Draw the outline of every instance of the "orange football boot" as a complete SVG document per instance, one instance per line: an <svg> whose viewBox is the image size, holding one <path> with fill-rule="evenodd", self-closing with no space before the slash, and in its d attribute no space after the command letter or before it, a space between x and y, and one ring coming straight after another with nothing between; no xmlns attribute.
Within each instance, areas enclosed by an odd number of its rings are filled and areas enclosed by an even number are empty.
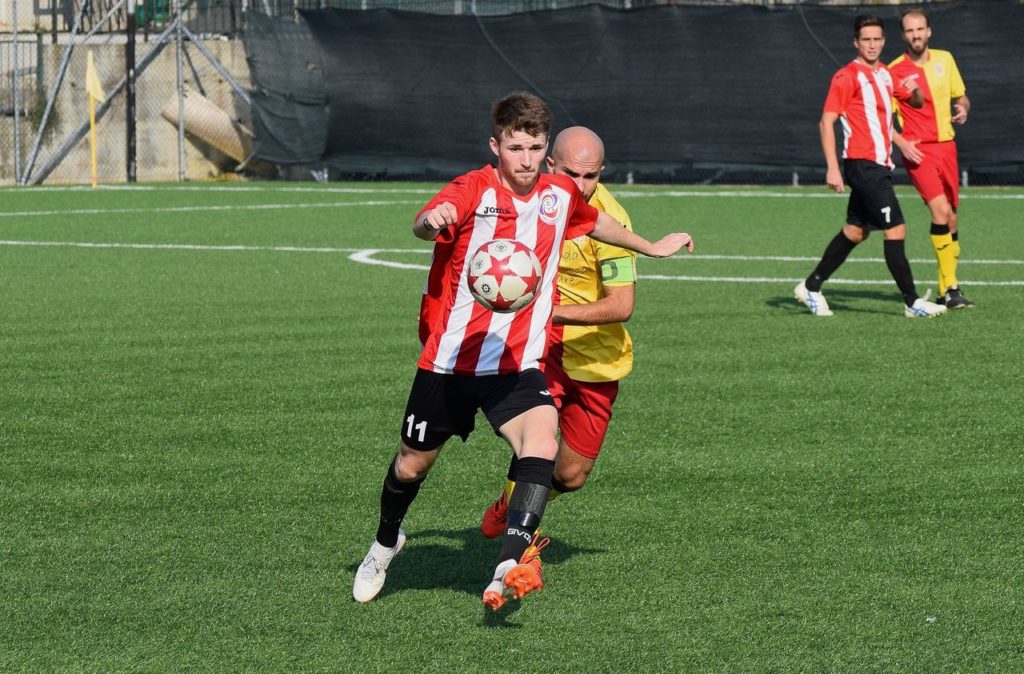
<svg viewBox="0 0 1024 674"><path fill-rule="evenodd" d="M498 610L509 600L520 600L528 594L543 588L543 575L540 551L550 543L550 538L542 538L538 529L533 541L523 553L517 565L508 559L497 566L492 581L485 590L483 596L483 603L494 611Z"/></svg>

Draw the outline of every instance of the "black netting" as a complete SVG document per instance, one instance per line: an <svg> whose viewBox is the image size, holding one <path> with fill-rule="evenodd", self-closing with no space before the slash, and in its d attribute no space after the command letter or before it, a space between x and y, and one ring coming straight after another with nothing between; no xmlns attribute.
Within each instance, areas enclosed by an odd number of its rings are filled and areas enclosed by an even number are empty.
<svg viewBox="0 0 1024 674"><path fill-rule="evenodd" d="M608 154L608 179L695 182L787 182L822 170L817 125L831 73L853 57L851 18L863 8L839 7L674 6L625 11L595 6L499 16L446 16L385 10L361 11L318 10L300 12L305 24L260 19L261 43L249 47L254 82L274 96L275 109L253 115L261 120L264 137L257 131L257 155L283 164L281 140L319 135L288 123L309 124L315 114L286 114L287 105L309 106L308 87L323 84L323 104L317 109L327 117L325 143L295 149L294 163L307 163L315 153L335 177L445 178L490 161L488 112L491 101L513 89L530 89L547 99L556 116L556 130L572 124L590 125L604 137ZM1024 143L1015 128L1021 101L1005 94L1022 88L1018 39L1024 32L1024 7L1016 1L942 5L931 10L936 46L954 52L974 104L969 124L959 129L961 161L971 183L1020 182ZM301 59L257 52L274 48L273 31L289 31L316 47L322 78L310 78ZM886 60L900 53L897 7L874 7L890 26Z"/></svg>

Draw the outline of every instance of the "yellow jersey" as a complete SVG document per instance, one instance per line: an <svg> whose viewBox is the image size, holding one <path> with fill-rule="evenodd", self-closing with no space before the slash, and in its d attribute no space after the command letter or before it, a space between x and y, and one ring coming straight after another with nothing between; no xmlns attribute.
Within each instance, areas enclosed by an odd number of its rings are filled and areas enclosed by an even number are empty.
<svg viewBox="0 0 1024 674"><path fill-rule="evenodd" d="M636 253L599 242L586 235L564 241L558 274L559 304L574 305L593 302L604 297L604 287L633 285L636 279ZM620 380L631 372L633 363L632 341L622 322L595 326L555 325L554 336L561 332L561 345L553 344L549 355L560 360L560 365L571 379L587 382L603 382ZM624 209L603 185L598 184L589 204L607 213L632 231L630 218Z"/></svg>
<svg viewBox="0 0 1024 674"><path fill-rule="evenodd" d="M906 138L928 142L942 142L953 140L955 134L952 122L951 102L966 94L966 90L962 77L950 52L928 48L928 62L923 66L918 66L904 54L893 61L889 67L894 80L898 82L911 75L916 75L925 100L923 108L914 108L908 104L909 94L903 89L895 89L896 109L903 134Z"/></svg>

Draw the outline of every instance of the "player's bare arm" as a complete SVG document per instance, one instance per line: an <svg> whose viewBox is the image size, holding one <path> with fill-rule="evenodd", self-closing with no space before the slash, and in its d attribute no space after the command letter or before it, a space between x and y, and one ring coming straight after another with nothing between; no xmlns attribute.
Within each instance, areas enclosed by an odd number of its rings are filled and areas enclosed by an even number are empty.
<svg viewBox="0 0 1024 674"><path fill-rule="evenodd" d="M967 120L968 115L971 105L970 101L966 95L963 95L953 101L954 113L951 122L963 125Z"/></svg>
<svg viewBox="0 0 1024 674"><path fill-rule="evenodd" d="M431 241L435 239L440 231L457 222L457 212L454 206L448 202L444 202L433 208L421 213L413 223L413 232L416 237L424 240Z"/></svg>
<svg viewBox="0 0 1024 674"><path fill-rule="evenodd" d="M670 234L655 242L651 242L644 238L625 228L611 216L604 212L599 212L596 225L593 231L589 234L593 239L639 253L648 257L659 258L672 256L685 246L691 254L694 248L694 243L689 234L679 232Z"/></svg>
<svg viewBox="0 0 1024 674"><path fill-rule="evenodd" d="M553 309L553 323L567 325L598 325L625 322L632 316L635 304L635 284L616 286L608 286L604 288L605 296L595 301L577 305L555 305Z"/></svg>
<svg viewBox="0 0 1024 674"><path fill-rule="evenodd" d="M843 192L845 187L836 152L835 123L840 116L835 112L827 111L823 114L819 123L819 130L822 149L827 168L826 177L827 186L837 192Z"/></svg>
<svg viewBox="0 0 1024 674"><path fill-rule="evenodd" d="M899 82L897 85L910 95L905 102L914 108L922 108L925 102L924 95L918 83L919 75L915 73L908 76Z"/></svg>

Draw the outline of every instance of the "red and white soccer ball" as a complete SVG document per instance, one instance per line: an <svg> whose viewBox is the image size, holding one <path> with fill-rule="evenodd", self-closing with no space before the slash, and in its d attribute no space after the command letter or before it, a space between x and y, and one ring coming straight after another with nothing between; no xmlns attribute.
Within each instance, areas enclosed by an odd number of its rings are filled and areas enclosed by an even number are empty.
<svg viewBox="0 0 1024 674"><path fill-rule="evenodd" d="M535 298L538 292L542 273L540 262L532 250L520 242L509 239L496 239L484 243L471 255L468 272L468 284L472 295L479 304L495 312L504 313L516 312L528 306Z"/></svg>

